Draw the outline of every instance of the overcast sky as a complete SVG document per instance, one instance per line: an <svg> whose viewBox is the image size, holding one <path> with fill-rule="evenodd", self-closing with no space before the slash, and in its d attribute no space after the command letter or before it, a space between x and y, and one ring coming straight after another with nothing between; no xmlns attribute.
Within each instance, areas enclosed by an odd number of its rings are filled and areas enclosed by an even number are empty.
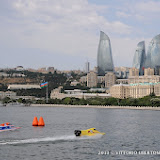
<svg viewBox="0 0 160 160"><path fill-rule="evenodd" d="M147 51L149 41L155 36L160 33L160 0L0 0L0 68L13 67L20 65L24 66L26 68L30 67L35 68L52 66L60 70L79 69L83 69L84 65L87 60L90 62L92 68L97 65L97 52L100 34L100 30L104 31L110 38L114 64L116 66L131 66L134 53L138 42L145 40L146 42L146 49Z"/></svg>

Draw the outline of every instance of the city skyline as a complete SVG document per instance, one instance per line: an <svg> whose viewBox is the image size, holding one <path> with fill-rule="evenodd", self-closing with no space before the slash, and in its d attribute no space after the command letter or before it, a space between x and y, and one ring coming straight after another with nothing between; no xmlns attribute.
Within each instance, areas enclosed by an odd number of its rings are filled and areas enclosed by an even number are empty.
<svg viewBox="0 0 160 160"><path fill-rule="evenodd" d="M160 2L153 0L148 1L144 0L140 1L136 0L133 1L121 0L117 2L116 0L106 2L105 0L100 1L96 0L71 0L65 1L45 0L47 1L39 0L24 1L16 0L11 1L7 0L2 0L0 7L1 13L0 20L0 53L1 57L0 64L0 68L12 68L21 65L27 68L36 68L53 66L58 69L62 70L77 69L83 69L87 59L90 63L91 68L97 65L97 50L99 38L99 31L102 30L109 36L112 44L112 50L114 66L122 66L131 67L133 58L136 48L138 42L145 40L147 46L154 36L158 35L160 22L156 20L160 18Z"/></svg>

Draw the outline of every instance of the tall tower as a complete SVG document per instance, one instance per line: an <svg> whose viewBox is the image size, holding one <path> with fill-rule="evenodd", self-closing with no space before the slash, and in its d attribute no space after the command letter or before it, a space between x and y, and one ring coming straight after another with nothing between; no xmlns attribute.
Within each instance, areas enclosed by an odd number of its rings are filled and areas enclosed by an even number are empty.
<svg viewBox="0 0 160 160"><path fill-rule="evenodd" d="M106 74L109 70L109 72L113 72L114 71L114 67L113 63L112 54L111 46L109 37L103 32L101 30L100 35L100 39L98 49L97 60L98 74L101 75L105 75L105 72Z"/></svg>
<svg viewBox="0 0 160 160"><path fill-rule="evenodd" d="M85 72L88 73L89 73L90 69L90 63L87 61L85 64Z"/></svg>
<svg viewBox="0 0 160 160"><path fill-rule="evenodd" d="M142 75L144 74L144 69L146 57L145 50L145 43L146 42L142 41L138 43L134 56L133 61L132 67L135 68L139 69L139 74Z"/></svg>
<svg viewBox="0 0 160 160"><path fill-rule="evenodd" d="M160 34L156 36L151 40L151 42L149 44L147 54L145 65L146 68L156 68L156 66L160 66Z"/></svg>

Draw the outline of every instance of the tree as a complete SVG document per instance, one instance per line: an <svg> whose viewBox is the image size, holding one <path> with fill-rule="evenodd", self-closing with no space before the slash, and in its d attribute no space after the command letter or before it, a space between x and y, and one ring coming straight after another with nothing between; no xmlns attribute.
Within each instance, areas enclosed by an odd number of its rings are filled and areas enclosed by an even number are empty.
<svg viewBox="0 0 160 160"><path fill-rule="evenodd" d="M9 97L4 97L6 98L2 99L2 103L5 104L9 103L11 100Z"/></svg>
<svg viewBox="0 0 160 160"><path fill-rule="evenodd" d="M62 100L64 104L71 104L72 101L70 97L67 97Z"/></svg>
<svg viewBox="0 0 160 160"><path fill-rule="evenodd" d="M151 92L149 96L154 97L155 97L155 93L153 91L152 94Z"/></svg>

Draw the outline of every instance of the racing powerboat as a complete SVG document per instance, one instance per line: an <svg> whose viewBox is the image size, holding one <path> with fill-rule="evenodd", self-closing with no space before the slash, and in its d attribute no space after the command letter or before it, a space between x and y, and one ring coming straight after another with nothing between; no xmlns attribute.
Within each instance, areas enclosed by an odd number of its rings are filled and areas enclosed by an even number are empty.
<svg viewBox="0 0 160 160"><path fill-rule="evenodd" d="M89 128L91 129L83 130L75 130L74 133L76 136L90 136L101 135L105 135L105 133L100 132L97 130L95 129L97 128Z"/></svg>
<svg viewBox="0 0 160 160"><path fill-rule="evenodd" d="M6 123L0 124L0 132L5 131L15 130L21 128L19 127L14 127L14 125L13 125L8 122Z"/></svg>

